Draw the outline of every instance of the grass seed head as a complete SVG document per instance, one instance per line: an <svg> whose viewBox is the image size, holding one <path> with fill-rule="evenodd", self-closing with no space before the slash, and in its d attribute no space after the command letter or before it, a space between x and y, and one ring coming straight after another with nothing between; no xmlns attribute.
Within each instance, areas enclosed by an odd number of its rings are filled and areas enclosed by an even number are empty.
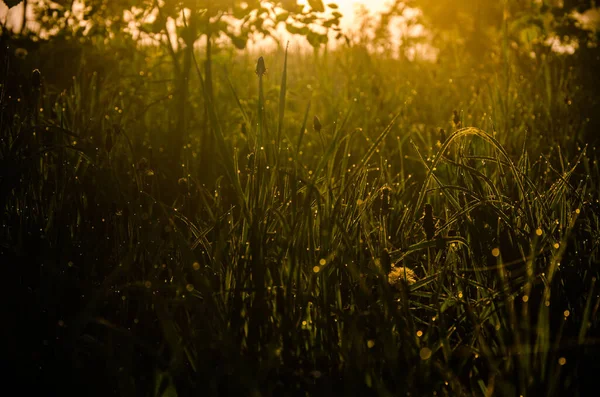
<svg viewBox="0 0 600 397"><path fill-rule="evenodd" d="M39 69L34 69L32 72L32 86L34 89L38 89L41 87L42 83L42 77L41 73Z"/></svg>
<svg viewBox="0 0 600 397"><path fill-rule="evenodd" d="M391 188L385 185L379 189L375 198L373 202L373 210L375 215L383 216L387 216L391 211L392 207L391 206Z"/></svg>
<svg viewBox="0 0 600 397"><path fill-rule="evenodd" d="M318 117L315 115L313 120L314 130L319 133L320 133L322 129L322 125Z"/></svg>
<svg viewBox="0 0 600 397"><path fill-rule="evenodd" d="M381 199L380 213L385 216L389 214L391 209L391 200L390 196L391 190L388 186L384 186L381 190L380 201Z"/></svg>
<svg viewBox="0 0 600 397"><path fill-rule="evenodd" d="M266 73L267 69L265 65L264 59L261 55L258 59L256 69L256 71L255 71L258 76L261 77Z"/></svg>
<svg viewBox="0 0 600 397"><path fill-rule="evenodd" d="M453 123L455 127L456 128L460 128L461 126L460 116L458 111L457 110L453 110Z"/></svg>
<svg viewBox="0 0 600 397"><path fill-rule="evenodd" d="M415 272L409 268L400 266L401 267L395 267L389 272L388 277L388 281L391 286L395 288L400 289L403 282L404 282L408 285L412 285L417 281L417 277Z"/></svg>
<svg viewBox="0 0 600 397"><path fill-rule="evenodd" d="M439 131L439 138L441 143L445 142L446 138L446 133L444 129L442 128L440 128Z"/></svg>
<svg viewBox="0 0 600 397"><path fill-rule="evenodd" d="M432 217L433 215L433 208L431 204L428 203L424 205L424 215L427 217Z"/></svg>
<svg viewBox="0 0 600 397"><path fill-rule="evenodd" d="M391 271L391 258L388 249L384 249L381 253L380 258L380 262L382 270L388 275Z"/></svg>
<svg viewBox="0 0 600 397"><path fill-rule="evenodd" d="M434 237L436 229L436 225L435 220L433 214L433 208L431 204L427 203L424 207L423 228L426 234L428 240L430 240Z"/></svg>

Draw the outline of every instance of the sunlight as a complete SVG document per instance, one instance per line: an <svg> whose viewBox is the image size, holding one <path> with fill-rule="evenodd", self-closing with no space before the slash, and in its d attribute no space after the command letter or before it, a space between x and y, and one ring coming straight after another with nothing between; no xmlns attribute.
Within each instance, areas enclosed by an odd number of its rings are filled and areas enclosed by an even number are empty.
<svg viewBox="0 0 600 397"><path fill-rule="evenodd" d="M371 15L386 10L393 1L394 0L333 0L330 2L337 4L339 12L343 14L341 25L344 30L351 29L356 23L356 12L363 6ZM306 5L308 4L308 0L299 0L298 3Z"/></svg>
<svg viewBox="0 0 600 397"><path fill-rule="evenodd" d="M354 396L585 395L595 387L600 349L599 283L600 211L600 12L595 2L547 0L0 0L0 261L7 310L3 311L4 358L21 395L259 396L266 395Z"/></svg>

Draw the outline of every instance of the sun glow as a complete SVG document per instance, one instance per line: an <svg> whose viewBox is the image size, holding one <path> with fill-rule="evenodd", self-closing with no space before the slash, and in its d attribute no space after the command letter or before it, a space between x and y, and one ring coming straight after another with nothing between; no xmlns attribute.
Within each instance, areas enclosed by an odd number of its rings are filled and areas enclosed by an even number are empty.
<svg viewBox="0 0 600 397"><path fill-rule="evenodd" d="M380 15L393 5L394 0L322 0L325 5L325 15L336 11L342 14L339 27L344 34L352 40L370 40L376 27L380 20ZM261 52L271 50L275 47L280 47L289 42L296 51L310 50L311 48L306 38L288 33L284 23L278 23L272 37L266 37L259 35L250 39L247 43L247 48L252 52ZM413 25L409 28L407 22L416 16L418 12L416 9L406 9L402 17L395 17L390 23L389 28L390 36L385 50L392 56L406 38L423 37L428 34L421 25ZM0 19L7 28L22 33L23 11L23 3L17 5L9 10L4 3L0 0ZM139 39L139 43L150 44L157 42L146 35L140 35L139 23L135 22L132 17L134 9L124 11L123 19L128 26L122 31ZM410 58L435 59L435 51L423 44L417 44L421 47L412 46L406 55ZM54 31L39 32L39 24L30 4L28 9L26 21L27 30L37 31L42 36L53 35ZM83 11L82 1L75 0L69 12L78 17ZM334 47L346 41L335 39L338 34L334 31L329 31L329 41L328 46ZM171 20L167 22L169 32L174 33L183 20ZM307 11L310 7L310 2L306 0L297 0L297 3L304 6ZM151 23L155 17L155 12L148 14L144 22ZM178 48L177 35L172 33L171 37L174 48ZM317 30L324 34L325 30L317 27ZM335 8L328 7L329 4L336 4Z"/></svg>
<svg viewBox="0 0 600 397"><path fill-rule="evenodd" d="M393 1L387 0L334 0L330 1L324 1L324 3L334 3L338 5L338 10L343 16L341 25L343 29L350 29L356 25L357 18L356 17L357 13L362 9L366 10L372 15L386 10ZM308 5L308 0L299 0L298 3L304 5Z"/></svg>

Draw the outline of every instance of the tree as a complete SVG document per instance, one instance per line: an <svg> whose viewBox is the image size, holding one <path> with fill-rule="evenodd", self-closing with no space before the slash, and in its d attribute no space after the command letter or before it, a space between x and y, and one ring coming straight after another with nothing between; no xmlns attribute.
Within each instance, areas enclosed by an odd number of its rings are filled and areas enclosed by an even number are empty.
<svg viewBox="0 0 600 397"><path fill-rule="evenodd" d="M504 1L470 0L453 1L449 0L396 0L390 10L404 10L408 7L420 9L419 20L433 35L433 44L442 50L451 48L462 50L466 56L484 60L491 52L498 52L505 43L514 43L517 50L530 52L534 47L538 48L550 46L553 38L559 37L566 44L579 48L597 45L599 34L586 29L580 22L579 15L595 7L593 0L577 0L557 1L553 0L535 1L508 0Z"/></svg>
<svg viewBox="0 0 600 397"><path fill-rule="evenodd" d="M506 73L504 78L509 79L513 76L536 76L538 70L546 70L546 76L551 76L550 70L556 70L562 77L551 82L549 77L533 84L539 84L538 91L552 90L557 94L552 105L557 109L548 115L548 125L551 126L561 106L569 106L572 97L589 98L579 106L580 112L574 119L572 129L580 131L576 135L587 141L597 140L597 131L600 125L598 114L600 103L597 98L600 81L597 71L600 66L599 29L586 22L584 15L597 14L596 2L592 0L509 0L499 1L477 0L396 0L391 10L401 16L406 6L420 9L418 20L431 34L431 42L439 51L441 64L452 65L455 60L460 60L461 66L472 64L473 70L495 72L501 70L505 72L512 68L517 73Z"/></svg>
<svg viewBox="0 0 600 397"><path fill-rule="evenodd" d="M236 48L243 49L249 40L258 37L273 36L280 24L284 24L290 33L304 36L316 48L327 41L329 31L339 31L339 21L342 15L336 11L337 6L333 4L324 5L322 0L310 0L307 6L299 5L296 0L271 1L248 0L244 2L233 0L82 0L79 7L71 1L40 0L30 6L35 10L36 19L40 26L39 35L51 32L55 35L71 36L80 41L93 40L98 37L104 40L127 36L136 41L149 40L165 48L170 55L176 96L172 111L176 113L177 124L173 132L170 156L174 161L178 161L187 128L189 81L197 62L194 51L195 44L204 41L204 57L203 74L199 76L204 86L205 108L214 99L212 61L213 48L216 39L227 37ZM14 6L18 2L6 0L9 6ZM210 133L205 131L205 139L210 142ZM210 143L204 146L210 151Z"/></svg>
<svg viewBox="0 0 600 397"><path fill-rule="evenodd" d="M11 8L17 5L23 1L24 0L1 0L10 8Z"/></svg>

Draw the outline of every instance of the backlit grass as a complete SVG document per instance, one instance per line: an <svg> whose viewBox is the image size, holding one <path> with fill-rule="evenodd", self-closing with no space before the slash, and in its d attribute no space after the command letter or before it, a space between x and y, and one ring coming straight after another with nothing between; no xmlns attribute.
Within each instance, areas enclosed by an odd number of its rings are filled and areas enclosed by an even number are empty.
<svg viewBox="0 0 600 397"><path fill-rule="evenodd" d="M12 366L23 379L58 394L72 389L95 395L459 395L584 395L585 380L597 370L598 305L598 159L583 112L585 88L560 54L526 67L506 58L503 65L409 63L371 54L359 46L312 54L274 52L260 56L223 49L211 59L213 76L204 75L203 59L193 57L187 94L178 91L166 55L149 47L120 60L100 44L76 60L76 72L67 86L52 83L52 70L31 75L26 63L3 71L0 128L2 229L1 250L13 314L7 318ZM183 131L181 146L175 147L177 131Z"/></svg>

